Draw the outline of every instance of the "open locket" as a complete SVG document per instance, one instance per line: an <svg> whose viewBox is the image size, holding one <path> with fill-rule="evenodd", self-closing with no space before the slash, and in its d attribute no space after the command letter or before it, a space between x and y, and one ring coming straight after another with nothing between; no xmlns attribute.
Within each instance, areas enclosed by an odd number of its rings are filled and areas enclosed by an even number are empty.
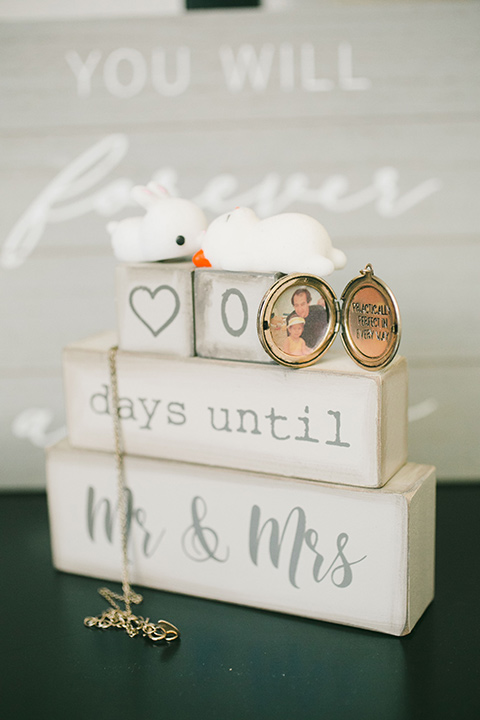
<svg viewBox="0 0 480 720"><path fill-rule="evenodd" d="M257 332L264 349L277 362L290 367L303 367L313 364L328 350L340 330L345 350L358 365L373 371L383 368L391 362L397 352L400 340L400 315L395 297L386 284L375 276L371 265L367 264L364 270L345 287L339 302L331 286L318 276L306 274L293 274L282 277L267 291L260 304L257 319Z"/></svg>

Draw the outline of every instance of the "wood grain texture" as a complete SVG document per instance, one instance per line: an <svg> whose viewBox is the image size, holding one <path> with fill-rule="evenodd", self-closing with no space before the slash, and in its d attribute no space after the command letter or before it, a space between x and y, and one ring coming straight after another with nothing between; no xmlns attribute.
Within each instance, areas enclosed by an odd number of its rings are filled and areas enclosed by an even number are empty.
<svg viewBox="0 0 480 720"><path fill-rule="evenodd" d="M435 568L433 559L435 555L436 499L435 475L431 475L428 481L424 481L420 473L419 474L417 485L412 491L413 499L409 507L408 528L409 544L407 594L407 601L409 608L409 618L403 633L408 633L416 623L423 613L425 608L433 598L435 578Z"/></svg>
<svg viewBox="0 0 480 720"><path fill-rule="evenodd" d="M120 133L104 132L95 127L90 135L85 129L65 136L38 138L31 134L0 139L3 167L0 173L0 188L7 199L0 223L3 256L7 237L32 206L40 205L42 226L37 248L55 245L67 249L73 245L87 248L110 247L105 225L109 219L141 214L130 202L129 188L155 176L175 194L196 199L211 219L239 205L252 206L261 217L292 210L309 213L325 224L337 245L351 246L370 241L390 245L397 243L441 245L458 241L478 244L478 219L474 208L480 182L480 155L477 142L478 123L443 120L440 124L427 121L404 124L377 120L371 123L323 123L320 133L317 120L281 125L272 133L272 125L252 121L227 128L222 122L211 127L152 129L125 129ZM83 192L74 179L61 184L48 198L38 201L65 166L71 167L79 158L90 156L90 182L85 182Z"/></svg>
<svg viewBox="0 0 480 720"><path fill-rule="evenodd" d="M181 358L119 351L117 357L119 407L125 451L131 454L278 474L288 476L349 485L381 487L406 462L407 386L406 361L399 356L386 370L370 372L359 367L346 356L332 356L317 365L293 371L277 365L192 358ZM113 451L111 395L107 356L112 343L111 336L102 334L70 345L64 351L65 396L69 437L73 447Z"/></svg>
<svg viewBox="0 0 480 720"><path fill-rule="evenodd" d="M411 403L416 413L428 413L409 427L412 457L437 464L440 478L480 478L480 453L475 432L480 420L476 395L480 354L478 326L478 195L480 190L479 115L479 14L476 2L352 2L318 3L302 0L275 14L264 11L197 12L169 18L118 18L118 6L108 5L109 18L77 21L5 22L1 25L0 90L3 111L0 120L0 192L3 199L0 225L0 383L23 378L4 410L10 421L39 399L45 408L59 406L41 383L45 373L59 381L61 347L77 338L115 325L113 298L114 267L105 222L138 213L128 199L131 186L155 177L179 194L199 200L210 219L238 204L252 205L261 217L291 209L313 215L327 227L334 241L349 257L347 268L331 280L336 292L369 261L398 297L403 318L402 351L411 366ZM29 440L15 441L5 422L0 441L20 479ZM44 476L41 460L31 481ZM22 10L7 1L5 12ZM57 182L67 168L71 177ZM39 393L31 391L39 378Z"/></svg>
<svg viewBox="0 0 480 720"><path fill-rule="evenodd" d="M257 333L257 316L259 307L263 297L279 276L274 273L243 273L197 269L194 276L196 353L199 357L249 361L265 363L272 362L261 345Z"/></svg>
<svg viewBox="0 0 480 720"><path fill-rule="evenodd" d="M294 118L350 116L356 118L394 115L403 118L442 113L477 114L480 107L475 77L480 55L477 40L480 21L475 3L445 5L419 4L413 13L407 3L386 6L346 4L342 7L320 6L315 10L291 14L260 14L256 12L198 13L169 18L96 20L71 23L3 24L0 37L3 48L1 74L11 78L5 89L9 102L0 127L18 132L21 127L66 128L85 124L109 127L122 109L122 124L173 123L262 119L287 121ZM75 53L84 64L92 51L101 53L91 57L91 82L85 78L79 98L74 72L65 59L68 53ZM351 65L342 85L339 48L346 41L351 47ZM169 75L164 72L162 55L155 60L152 72L152 54L159 49L168 53ZM367 79L367 89L349 88L346 77ZM238 58L252 70L246 72L238 66ZM31 58L42 57L42 63L30 62Z"/></svg>
<svg viewBox="0 0 480 720"><path fill-rule="evenodd" d="M131 457L125 459L130 491L130 539L132 552L131 581L142 585L248 605L399 635L409 633L433 597L435 468L408 463L382 490L370 490L309 483L266 475ZM76 450L61 442L48 453L48 495L54 564L60 570L116 580L121 577L119 524L115 517L116 488L114 456L104 453Z"/></svg>

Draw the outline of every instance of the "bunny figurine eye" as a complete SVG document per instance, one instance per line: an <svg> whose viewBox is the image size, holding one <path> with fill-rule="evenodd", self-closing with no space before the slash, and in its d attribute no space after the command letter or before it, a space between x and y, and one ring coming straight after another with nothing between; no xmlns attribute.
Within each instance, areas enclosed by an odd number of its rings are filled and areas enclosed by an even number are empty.
<svg viewBox="0 0 480 720"><path fill-rule="evenodd" d="M181 235L179 235L176 239L176 243L180 246L184 245L185 241L185 237Z"/></svg>

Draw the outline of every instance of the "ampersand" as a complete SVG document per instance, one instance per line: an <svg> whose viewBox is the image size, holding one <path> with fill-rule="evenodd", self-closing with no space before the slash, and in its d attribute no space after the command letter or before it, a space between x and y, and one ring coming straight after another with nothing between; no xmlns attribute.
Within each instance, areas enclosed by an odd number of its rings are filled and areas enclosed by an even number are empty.
<svg viewBox="0 0 480 720"><path fill-rule="evenodd" d="M207 514L207 509L205 501L199 496L193 497L191 510L192 514L192 523L183 534L182 539L182 546L184 551L189 558L197 562L203 562L210 559L223 563L227 561L229 554L228 547L224 558L218 557L217 552L219 545L219 539L217 533L211 528L202 526L202 522L205 518Z"/></svg>

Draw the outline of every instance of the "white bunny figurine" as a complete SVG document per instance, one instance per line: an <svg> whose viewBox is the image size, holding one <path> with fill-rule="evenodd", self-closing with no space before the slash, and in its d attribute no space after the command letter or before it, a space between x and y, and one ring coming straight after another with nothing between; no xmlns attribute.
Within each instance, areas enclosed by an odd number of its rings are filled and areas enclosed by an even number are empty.
<svg viewBox="0 0 480 720"><path fill-rule="evenodd" d="M333 248L331 240L325 228L315 219L307 215L296 213L287 213L260 220L252 209L240 207L215 219L200 239L202 249L193 257L194 265L234 271L258 272L309 273L321 276L329 275L336 269L341 269L346 264L346 255L340 250Z"/></svg>
<svg viewBox="0 0 480 720"><path fill-rule="evenodd" d="M202 210L191 201L170 196L162 186L152 182L145 186L137 186L132 189L132 198L147 211L143 217L134 217L115 222L108 223L107 229L110 234L114 253L117 259L124 262L149 262L179 258L190 257L199 249L201 233L207 226L207 220Z"/></svg>

